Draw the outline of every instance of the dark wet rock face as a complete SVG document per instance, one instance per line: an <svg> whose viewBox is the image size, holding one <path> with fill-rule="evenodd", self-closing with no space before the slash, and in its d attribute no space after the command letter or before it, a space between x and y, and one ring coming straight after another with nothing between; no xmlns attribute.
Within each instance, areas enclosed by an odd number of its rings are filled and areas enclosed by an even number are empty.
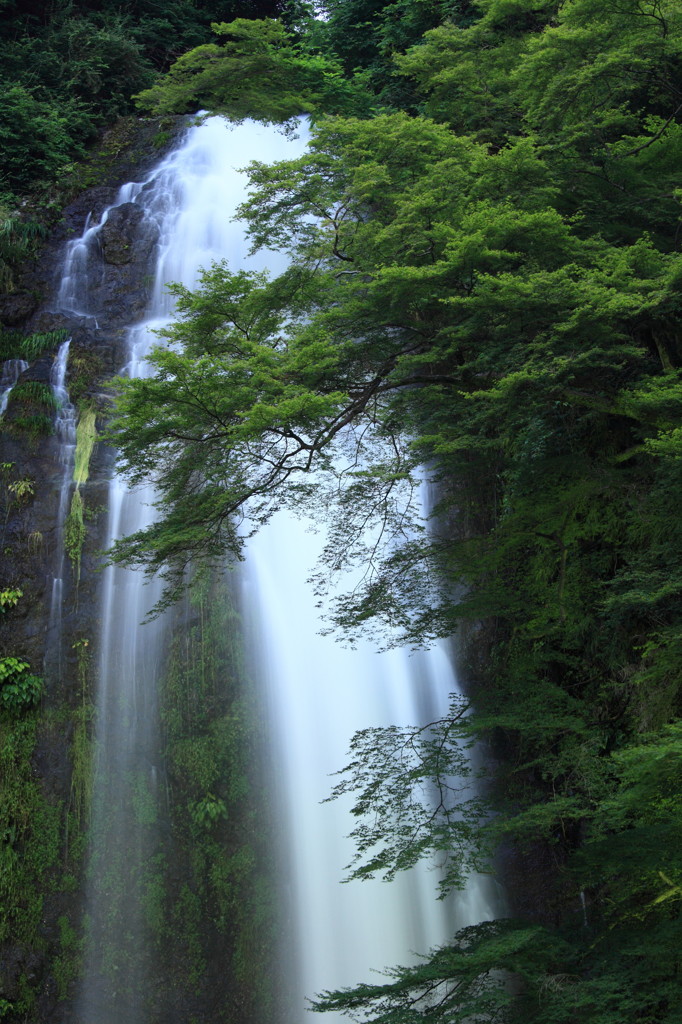
<svg viewBox="0 0 682 1024"><path fill-rule="evenodd" d="M71 238L81 236L88 222L98 223L101 219L104 211L114 203L119 190L111 185L102 185L90 188L81 193L64 211L61 227L55 234L55 238L63 251L64 244Z"/></svg>
<svg viewBox="0 0 682 1024"><path fill-rule="evenodd" d="M16 327L29 318L35 311L39 304L39 296L34 292L20 291L0 296L0 321L8 327Z"/></svg>
<svg viewBox="0 0 682 1024"><path fill-rule="evenodd" d="M10 951L0 958L0 977L6 997L11 1001L19 999L23 978L30 983L39 980L44 970L42 959L37 953L20 947L13 947Z"/></svg>
<svg viewBox="0 0 682 1024"><path fill-rule="evenodd" d="M145 216L143 210L133 203L125 203L110 210L106 220L98 232L97 242L91 258L100 261L99 272L91 275L98 282L93 289L91 298L95 308L101 310L103 322L111 328L125 329L144 317L152 282L159 228Z"/></svg>
<svg viewBox="0 0 682 1024"><path fill-rule="evenodd" d="M143 319L149 298L158 241L158 227L135 202L122 202L115 206L120 190L111 186L98 186L84 192L65 211L61 228L44 248L40 259L25 277L33 290L7 300L8 315L3 319L3 306L0 300L0 321L9 326L18 326L24 334L65 331L81 349L90 349L96 353L104 377L110 376L122 368L125 361L125 338L130 326Z"/></svg>
<svg viewBox="0 0 682 1024"><path fill-rule="evenodd" d="M125 203L111 210L99 233L99 239L103 261L117 266L130 263L135 259L148 257L154 240L148 237L148 232L139 232L140 223L144 216L143 211L133 203Z"/></svg>
<svg viewBox="0 0 682 1024"><path fill-rule="evenodd" d="M3 557L2 587L22 590L18 605L0 614L0 657L21 656L45 682L35 747L31 756L30 783L35 783L45 807L58 817L61 849L46 870L39 937L32 943L15 934L0 945L0 1017L4 1001L20 1004L28 988L34 995L33 1009L20 1018L30 1024L66 1024L75 1019L56 966L65 955L60 921L79 928L79 898L75 878L80 869L69 861L77 839L77 827L67 825L74 806L73 759L76 723L86 700L74 640L89 644L94 665L102 548L105 544L107 485L114 455L103 443L95 444L88 481L80 487L87 526L79 581L69 558L64 559L61 610L64 643L59 669L50 668L46 654L50 641L50 612L56 552L60 546L57 525L64 469L58 436L49 433L49 417L57 418L49 404L33 410L24 399L10 400L0 428L0 547ZM66 381L72 403L98 411L98 429L104 428L110 398L101 384L121 369L125 361L128 327L143 319L151 287L159 231L138 205L127 201L111 209L102 225L104 213L118 199L120 186L130 180L141 181L164 154L140 143L136 150L145 150L143 163L135 165L128 150L119 167L113 166L105 182L83 192L64 212L63 219L34 264L21 275L16 292L0 297L0 328L11 328L17 337L63 330L71 340ZM31 359L15 382L33 387L24 391L29 397L49 390L58 344ZM83 273L65 301L62 288L66 253L71 242L82 237L86 225L95 229L83 255ZM38 411L48 418L47 432L30 434L25 425L26 414ZM147 123L140 124L140 140L153 129ZM72 872L72 885L62 887L61 878ZM88 670L86 683L92 686L93 672Z"/></svg>

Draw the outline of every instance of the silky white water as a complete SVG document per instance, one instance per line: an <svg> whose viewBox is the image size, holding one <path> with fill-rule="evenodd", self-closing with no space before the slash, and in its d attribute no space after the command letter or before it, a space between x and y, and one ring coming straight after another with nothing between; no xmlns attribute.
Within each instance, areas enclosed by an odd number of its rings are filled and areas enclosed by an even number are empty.
<svg viewBox="0 0 682 1024"><path fill-rule="evenodd" d="M71 341L69 339L60 345L51 369L50 382L52 393L57 404L57 411L55 419L55 433L58 444L60 469L59 500L54 538L53 567L51 581L49 585L50 597L45 659L45 671L55 679L61 679L62 667L64 581L67 567L64 539L64 532L73 484L73 474L76 444L77 411L70 398L66 383L68 359Z"/></svg>
<svg viewBox="0 0 682 1024"><path fill-rule="evenodd" d="M378 654L367 641L350 650L319 634L321 625L314 595L306 579L321 552L323 538L311 530L311 524L281 513L249 543L244 586L252 616L254 661L268 697L276 769L286 825L283 834L295 936L286 936L298 952L298 1004L301 1011L309 998L322 991L382 980L375 972L400 964L411 963L434 946L446 942L458 928L495 916L495 893L489 878L473 878L465 892L437 901L438 863L423 863L387 884L377 879L339 884L353 855L353 845L346 837L353 826L350 797L325 803L335 780L330 777L348 762L348 747L355 730L376 726L428 724L447 712L448 694L458 688L445 646L411 654L400 649ZM325 1014L324 1021L343 1020L341 1015Z"/></svg>
<svg viewBox="0 0 682 1024"><path fill-rule="evenodd" d="M153 974L151 931L144 908L151 859L162 853L163 810L159 784L161 771L158 707L158 686L164 663L168 626L165 617L140 625L161 594L158 582L146 585L142 573L108 567L103 575L96 703L96 748L89 877L86 900L87 929L83 982L78 1002L79 1018L91 1024L117 1024L123 1014L127 1024L142 1024L154 1016L148 984ZM232 130L219 118L190 129L179 147L144 181L123 186L114 205L133 201L145 212L140 229L158 238L154 286L146 321L130 327L125 373L140 377L149 371L144 357L157 339L153 331L168 321L174 304L165 286L174 281L193 288L201 268L225 258L234 266L271 267L276 257L248 258L244 232L232 222L236 206L245 196L244 177L235 169L252 159L268 159L300 152L303 144L251 124ZM98 224L87 223L83 236L68 246L58 302L62 308L97 320L100 311L92 305L93 286L100 271L97 258L98 234L110 213L106 210ZM152 515L153 489L128 490L123 480L115 476L110 483L107 544L150 523Z"/></svg>
<svg viewBox="0 0 682 1024"><path fill-rule="evenodd" d="M459 926L492 915L482 887L472 886L467 907L435 900L436 866L425 865L389 885L380 882L339 884L352 851L343 838L352 826L346 803L319 804L331 788L330 774L343 766L351 734L364 726L426 722L444 711L455 680L443 647L414 657L396 652L379 656L367 646L351 653L318 636L314 600L305 582L320 543L299 522L281 514L249 544L244 583L253 665L269 709L272 748L283 809L282 861L288 868L281 885L291 893L292 933L282 937L283 946L294 947L297 971L292 1021L302 1020L307 995L373 978L370 971L406 961L449 937ZM102 583L102 630L99 638L95 783L87 906L89 925L78 1014L86 1024L143 1024L153 1018L146 991L153 972L151 938L142 908L147 866L162 846L163 818L157 690L167 644L167 622L162 618L141 627L140 623L159 595L158 584L145 585L140 572L109 568ZM282 270L284 257L269 252L249 258L242 226L233 221L235 208L245 195L245 177L235 169L255 160L273 161L298 155L306 143L250 123L231 129L218 118L190 129L181 144L145 182L124 186L116 202L136 202L145 213L142 225L159 237L153 296L145 322L131 326L125 373L145 375L147 349L157 340L152 332L172 316L172 301L164 286L173 280L194 287L200 268L225 258L233 268ZM88 278L100 225L91 225L68 249L60 300L64 308L97 318ZM130 491L115 477L110 489L108 542L146 526L152 515L153 491Z"/></svg>
<svg viewBox="0 0 682 1024"><path fill-rule="evenodd" d="M28 362L20 359L10 359L3 362L0 377L0 417L4 414L7 408L11 391L21 375L29 366Z"/></svg>

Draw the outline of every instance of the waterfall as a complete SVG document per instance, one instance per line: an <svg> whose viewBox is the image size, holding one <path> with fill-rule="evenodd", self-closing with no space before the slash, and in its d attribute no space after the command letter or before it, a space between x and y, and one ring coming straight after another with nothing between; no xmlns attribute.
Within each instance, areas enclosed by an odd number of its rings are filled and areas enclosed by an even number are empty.
<svg viewBox="0 0 682 1024"><path fill-rule="evenodd" d="M4 414L7 408L11 391L21 375L29 366L28 362L20 359L11 359L3 361L2 370L0 377L0 417Z"/></svg>
<svg viewBox="0 0 682 1024"><path fill-rule="evenodd" d="M49 588L50 594L49 613L45 660L45 670L57 679L61 679L63 634L62 627L65 563L64 531L72 487L76 440L77 410L70 400L66 384L66 377L70 343L70 339L60 345L51 370L50 383L57 406L55 432L59 448L60 475L58 511L56 524L52 580Z"/></svg>
<svg viewBox="0 0 682 1024"><path fill-rule="evenodd" d="M167 617L140 625L161 594L158 581L146 586L139 572L110 567L104 572L96 711L96 758L91 829L92 834L86 900L87 931L83 981L77 1012L89 1024L115 1024L123 1013L127 1024L140 1024L153 1018L148 985L153 972L150 927L144 910L150 862L160 847L163 811L159 792L160 740L157 697L168 637ZM174 306L165 286L171 281L196 286L200 269L215 260L228 259L232 266L273 267L274 257L248 258L243 230L231 221L237 204L245 198L245 177L234 169L251 159L267 159L299 153L304 144L250 124L232 130L218 118L189 130L182 144L144 182L125 185L114 205L133 202L144 212L140 228L158 234L157 259L152 297L146 320L130 328L125 373L137 377L147 373L146 354L156 340L153 330L168 322ZM68 245L59 300L61 307L96 319L99 310L93 306L91 274L97 275L98 234L111 212L107 210L98 225L88 224L82 237ZM129 490L116 475L110 484L107 544L150 523L153 489Z"/></svg>
<svg viewBox="0 0 682 1024"><path fill-rule="evenodd" d="M283 808L285 860L292 911L292 932L285 940L294 945L297 960L299 1012L316 993L378 980L374 971L416 961L417 955L447 941L458 928L495 917L496 896L490 878L472 878L465 892L437 901L438 865L424 863L398 875L390 884L377 880L340 884L354 847L345 837L353 825L349 798L326 803L333 781L330 777L347 763L350 740L356 730L375 726L427 724L447 713L448 697L458 686L445 645L413 653L397 649L378 654L367 641L350 650L319 634L319 613L307 578L321 552L324 540L305 522L280 513L250 542L246 563L246 594L253 618L253 655L269 707L274 766ZM337 1015L324 1015L330 1023Z"/></svg>
<svg viewBox="0 0 682 1024"><path fill-rule="evenodd" d="M91 214L87 216L83 235L68 244L58 294L58 308L83 315L88 315L91 310L90 291L93 283L92 278L95 271L93 265L93 251L97 249L99 232L106 220L109 211L105 211L100 222L93 226ZM122 201L119 195L117 202Z"/></svg>
<svg viewBox="0 0 682 1024"><path fill-rule="evenodd" d="M413 870L393 883L338 884L351 854L342 837L351 829L347 803L319 804L331 789L329 774L342 766L353 731L364 726L426 722L442 713L456 681L444 647L410 658L397 652L377 656L369 647L347 652L316 634L316 613L305 580L315 556L315 542L302 523L279 514L249 546L244 583L254 649L252 663L270 710L272 760L276 766L286 834L283 840L284 885L291 893L291 935L284 936L297 961L294 1020L301 1021L307 995L368 979L369 971L402 962L449 937L458 926L492 915L483 887L473 887L468 908L458 908L456 900L435 901L436 868ZM103 575L97 694L96 758L86 910L88 924L78 1019L89 1024L144 1024L157 1019L149 1002L153 963L152 940L144 910L148 865L162 848L164 824L161 778L158 688L168 642L168 622L164 617L139 625L159 596L159 583L144 584L140 573L111 567ZM172 280L193 288L200 268L223 258L233 267L281 271L284 257L271 252L249 257L242 227L231 218L245 195L245 176L235 169L251 161L291 158L303 151L304 142L249 123L233 128L214 118L188 131L183 141L144 182L126 185L116 203L136 203L144 213L140 225L159 236L152 301L145 321L130 327L125 373L138 376L147 373L145 357L158 329L172 317L172 300L164 288ZM96 319L89 274L97 274L95 255L101 224L91 225L67 250L60 300L62 307ZM151 519L152 490L130 490L115 476L110 485L108 542L144 527Z"/></svg>

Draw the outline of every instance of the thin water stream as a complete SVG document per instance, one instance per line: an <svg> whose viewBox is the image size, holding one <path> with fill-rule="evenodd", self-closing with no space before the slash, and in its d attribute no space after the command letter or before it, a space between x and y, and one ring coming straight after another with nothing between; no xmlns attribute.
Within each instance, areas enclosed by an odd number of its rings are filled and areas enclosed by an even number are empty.
<svg viewBox="0 0 682 1024"><path fill-rule="evenodd" d="M272 748L283 812L283 859L289 875L281 883L291 891L292 933L284 941L295 946L298 972L293 1023L301 1024L306 997L324 989L371 979L367 972L400 962L444 940L460 925L492 915L487 892L473 888L468 909L435 900L435 875L427 866L392 883L338 884L351 854L342 837L351 829L347 804L319 804L330 790L329 774L342 767L352 733L365 726L425 722L441 713L456 682L444 648L410 658L400 653L377 656L369 647L349 652L318 636L314 600L305 583L318 546L301 522L280 514L249 546L244 586L254 652L251 658L269 709ZM156 583L145 587L141 573L111 568L104 573L97 699L96 764L87 906L89 925L78 1014L88 1024L145 1024L154 1018L145 994L152 971L152 941L143 909L146 865L163 846L158 685L164 662L168 626L163 617L141 627L142 618L159 597ZM298 155L306 143L250 123L232 129L219 119L189 129L182 142L145 181L124 186L116 203L135 202L143 211L142 226L159 237L153 296L145 322L130 327L126 373L144 376L146 352L156 339L153 330L172 317L172 300L164 286L174 280L193 288L200 268L225 258L233 268L282 270L283 256L267 252L249 258L242 228L232 217L245 192L245 177L235 169L253 160L273 161ZM98 318L91 301L92 252L101 224L90 225L67 251L60 300L64 308ZM115 477L110 489L108 542L145 526L152 514L152 491L130 491Z"/></svg>
<svg viewBox="0 0 682 1024"><path fill-rule="evenodd" d="M0 377L0 417L4 414L7 408L11 391L17 382L20 376L29 366L28 362L20 359L10 359L3 362Z"/></svg>
<svg viewBox="0 0 682 1024"><path fill-rule="evenodd" d="M73 483L73 474L76 444L77 410L70 400L66 382L69 351L71 342L67 340L60 345L51 370L50 381L52 392L57 405L55 421L55 432L58 444L60 471L59 496L53 558L53 570L49 587L50 597L45 659L45 669L53 679L61 680L63 655L63 615L66 557L64 533Z"/></svg>

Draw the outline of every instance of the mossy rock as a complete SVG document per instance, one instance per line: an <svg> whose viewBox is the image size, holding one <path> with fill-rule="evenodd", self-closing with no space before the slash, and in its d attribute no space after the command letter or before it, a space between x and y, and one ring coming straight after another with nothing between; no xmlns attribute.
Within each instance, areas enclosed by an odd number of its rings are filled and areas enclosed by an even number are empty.
<svg viewBox="0 0 682 1024"><path fill-rule="evenodd" d="M78 404L83 397L88 394L99 381L106 369L102 355L82 345L72 343L69 350L68 367L68 378L69 394L72 402Z"/></svg>

